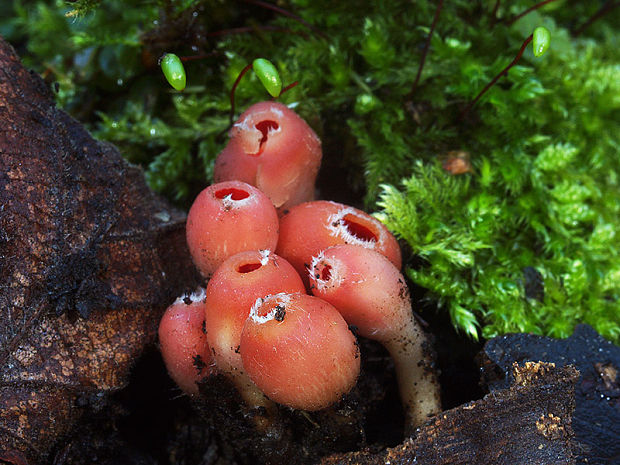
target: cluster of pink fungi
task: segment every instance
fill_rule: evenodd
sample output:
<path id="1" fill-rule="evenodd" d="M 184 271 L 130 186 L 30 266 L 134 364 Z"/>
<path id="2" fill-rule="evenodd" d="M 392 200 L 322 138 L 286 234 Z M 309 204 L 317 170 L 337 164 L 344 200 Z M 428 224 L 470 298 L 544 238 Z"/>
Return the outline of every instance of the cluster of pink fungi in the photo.
<path id="1" fill-rule="evenodd" d="M 296 409 L 312 411 L 325 408 L 339 401 L 356 383 L 360 370 L 360 357 L 356 335 L 381 342 L 393 358 L 408 426 L 415 427 L 440 410 L 437 381 L 425 350 L 425 337 L 413 315 L 408 289 L 401 273 L 401 253 L 396 239 L 379 220 L 358 209 L 330 201 L 314 201 L 315 183 L 322 155 L 320 141 L 308 124 L 289 108 L 276 102 L 261 102 L 249 108 L 233 126 L 227 146 L 217 157 L 213 184 L 200 193 L 187 214 L 187 243 L 194 263 L 207 282 L 206 288 L 178 299 L 166 310 L 159 327 L 160 348 L 169 373 L 184 392 L 198 396 L 198 383 L 215 372 L 222 373 L 230 379 L 249 408 L 262 407 L 264 412 L 276 412 L 275 402 Z"/>

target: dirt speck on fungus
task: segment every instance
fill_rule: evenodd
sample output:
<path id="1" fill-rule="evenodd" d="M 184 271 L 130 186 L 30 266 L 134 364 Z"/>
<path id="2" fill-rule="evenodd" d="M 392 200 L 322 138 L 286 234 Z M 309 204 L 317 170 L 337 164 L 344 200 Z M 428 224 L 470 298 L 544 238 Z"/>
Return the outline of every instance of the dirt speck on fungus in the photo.
<path id="1" fill-rule="evenodd" d="M 280 304 L 279 304 L 275 306 L 276 313 L 275 311 L 274 319 L 279 322 L 281 322 L 284 320 L 286 313 L 285 306 Z"/>

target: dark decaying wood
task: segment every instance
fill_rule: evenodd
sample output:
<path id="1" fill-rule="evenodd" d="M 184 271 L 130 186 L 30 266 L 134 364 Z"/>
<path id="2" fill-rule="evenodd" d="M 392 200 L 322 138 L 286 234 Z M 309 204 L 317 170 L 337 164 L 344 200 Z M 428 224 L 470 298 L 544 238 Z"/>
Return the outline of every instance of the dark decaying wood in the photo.
<path id="1" fill-rule="evenodd" d="M 514 360 L 524 361 L 539 360 L 554 363 L 558 366 L 573 365 L 579 370 L 580 374 L 575 390 L 575 409 L 572 421 L 578 453 L 577 462 L 592 465 L 620 465 L 620 348 L 601 337 L 593 328 L 587 325 L 578 325 L 572 336 L 566 339 L 556 339 L 526 334 L 512 334 L 492 339 L 485 345 L 483 353 L 483 372 L 487 384 L 495 388 L 504 388 L 511 378 L 506 376 Z"/>
<path id="2" fill-rule="evenodd" d="M 574 406 L 574 386 L 579 374 L 573 367 L 557 368 L 549 364 L 533 363 L 523 366 L 514 365 L 516 375 L 510 388 L 494 391 L 481 399 L 444 412 L 419 429 L 415 436 L 398 446 L 379 453 L 359 452 L 332 456 L 322 461 L 323 465 L 409 464 L 424 465 L 461 464 L 465 465 L 478 464 L 510 465 L 519 464 L 575 464 L 573 451 L 571 419 Z"/>
<path id="3" fill-rule="evenodd" d="M 77 421 L 86 413 L 104 408 L 109 394 L 125 386 L 131 366 L 147 344 L 153 343 L 159 316 L 169 301 L 195 282 L 184 239 L 184 215 L 151 193 L 145 184 L 141 170 L 126 163 L 114 147 L 94 140 L 82 126 L 54 105 L 52 95 L 38 76 L 24 69 L 12 48 L 0 37 L 0 463 L 29 464 L 49 462 L 52 451 L 60 454 Z"/>

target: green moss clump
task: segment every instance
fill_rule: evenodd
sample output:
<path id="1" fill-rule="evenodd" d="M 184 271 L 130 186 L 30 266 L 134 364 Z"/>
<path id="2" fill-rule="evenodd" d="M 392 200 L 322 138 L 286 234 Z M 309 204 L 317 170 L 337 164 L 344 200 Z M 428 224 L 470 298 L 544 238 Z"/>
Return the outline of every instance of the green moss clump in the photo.
<path id="1" fill-rule="evenodd" d="M 495 2 L 445 1 L 418 85 L 411 91 L 438 2 L 393 0 L 371 3 L 292 0 L 281 5 L 311 26 L 250 3 L 238 9 L 224 2 L 149 0 L 79 0 L 69 5 L 62 0 L 14 0 L 12 6 L 0 6 L 0 32 L 17 45 L 27 62 L 59 84 L 58 102 L 91 127 L 98 136 L 118 144 L 131 161 L 144 165 L 150 186 L 185 206 L 211 178 L 212 162 L 225 143 L 223 132 L 228 125 L 229 91 L 240 70 L 259 56 L 274 63 L 285 85 L 297 79 L 301 83 L 281 97 L 312 124 L 324 140 L 326 166 L 344 175 L 350 189 L 411 247 L 407 274 L 450 314 L 456 327 L 472 337 L 488 337 L 517 330 L 566 337 L 578 322 L 588 322 L 607 338 L 620 343 L 620 230 L 618 169 L 620 156 L 620 36 L 613 26 L 620 17 L 619 7 L 575 35 L 601 5 L 557 0 L 513 23 L 510 19 L 532 6 L 531 0 L 501 2 L 496 18 L 491 17 Z M 514 58 L 524 39 L 539 25 L 551 32 L 551 48 L 538 59 L 528 47 L 521 61 L 467 113 L 462 112 L 483 87 Z M 184 55 L 209 54 L 204 60 L 187 62 L 188 85 L 182 95 L 171 91 L 155 64 L 163 51 Z M 252 72 L 241 83 L 236 94 L 238 112 L 256 101 L 270 98 Z M 443 164 L 456 155 L 464 173 L 449 172 Z"/>

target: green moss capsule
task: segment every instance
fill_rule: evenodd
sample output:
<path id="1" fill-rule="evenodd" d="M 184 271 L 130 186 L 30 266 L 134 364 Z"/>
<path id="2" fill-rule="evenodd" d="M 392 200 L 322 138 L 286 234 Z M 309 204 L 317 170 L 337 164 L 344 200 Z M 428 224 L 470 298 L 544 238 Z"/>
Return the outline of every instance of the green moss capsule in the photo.
<path id="1" fill-rule="evenodd" d="M 171 53 L 167 53 L 161 58 L 160 62 L 161 68 L 169 84 L 176 90 L 181 91 L 186 87 L 186 74 L 181 59 L 176 55 Z"/>
<path id="2" fill-rule="evenodd" d="M 540 57 L 546 52 L 550 45 L 550 34 L 549 30 L 542 26 L 538 26 L 533 33 L 533 38 L 532 42 L 533 52 L 536 57 Z"/>
<path id="3" fill-rule="evenodd" d="M 276 97 L 280 95 L 282 88 L 282 82 L 278 72 L 273 64 L 268 60 L 262 58 L 258 58 L 253 61 L 252 66 L 254 71 L 263 85 L 271 96 Z"/>

